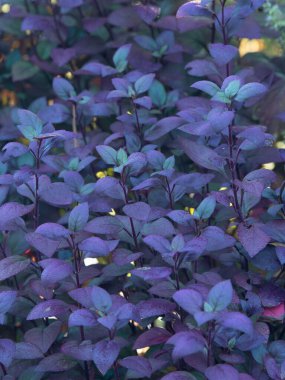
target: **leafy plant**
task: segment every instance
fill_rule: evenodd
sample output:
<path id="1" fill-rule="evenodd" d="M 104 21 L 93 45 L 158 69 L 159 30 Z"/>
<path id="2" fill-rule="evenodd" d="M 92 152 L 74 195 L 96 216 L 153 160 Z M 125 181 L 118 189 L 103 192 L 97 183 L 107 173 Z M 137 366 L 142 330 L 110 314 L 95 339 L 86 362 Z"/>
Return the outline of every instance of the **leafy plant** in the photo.
<path id="1" fill-rule="evenodd" d="M 255 38 L 260 35 L 262 0 L 208 0 L 181 2 L 162 0 L 135 4 L 125 1 L 52 0 L 32 2 L 21 1 L 3 5 L 0 26 L 5 57 L 2 62 L 1 85 L 14 93 L 14 101 L 1 110 L 0 211 L 0 365 L 2 379 L 123 379 L 132 378 L 173 380 L 230 379 L 284 379 L 284 341 L 285 185 L 280 175 L 285 159 L 284 149 L 275 147 L 276 136 L 259 123 L 258 109 L 280 78 L 266 65 L 249 67 L 250 58 L 237 55 L 239 38 Z M 276 172 L 268 169 L 267 164 L 276 164 Z"/>

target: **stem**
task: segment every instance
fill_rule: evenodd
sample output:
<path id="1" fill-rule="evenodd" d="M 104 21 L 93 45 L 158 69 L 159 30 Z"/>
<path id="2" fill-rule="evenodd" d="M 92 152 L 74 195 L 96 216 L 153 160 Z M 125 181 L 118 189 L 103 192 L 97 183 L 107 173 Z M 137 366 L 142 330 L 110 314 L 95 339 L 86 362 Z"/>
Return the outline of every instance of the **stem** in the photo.
<path id="1" fill-rule="evenodd" d="M 177 291 L 178 290 L 180 289 L 179 279 L 179 275 L 178 271 L 179 269 L 177 263 L 178 265 L 178 253 L 175 254 L 174 265 L 174 272 L 176 284 Z"/>
<path id="2" fill-rule="evenodd" d="M 114 372 L 116 380 L 120 380 L 120 377 L 118 369 L 117 361 L 116 361 L 113 366 L 114 370 Z"/>
<path id="3" fill-rule="evenodd" d="M 5 367 L 3 363 L 2 365 L 1 361 L 0 364 L 2 371 L 4 375 L 7 375 L 7 372 Z"/>
<path id="4" fill-rule="evenodd" d="M 35 192 L 34 197 L 35 195 L 34 210 L 34 226 L 35 230 L 38 226 L 39 224 L 39 197 L 38 193 L 39 189 L 39 178 L 38 173 L 40 165 L 40 152 L 42 141 L 40 138 L 38 141 L 37 139 L 37 151 L 35 156 L 36 160 L 35 182 Z"/>
<path id="5" fill-rule="evenodd" d="M 77 126 L 77 120 L 76 105 L 73 101 L 72 104 L 72 129 L 73 133 L 77 134 L 78 133 Z M 78 147 L 79 146 L 78 142 L 76 138 L 74 138 L 74 147 Z"/>
<path id="6" fill-rule="evenodd" d="M 62 37 L 60 32 L 59 23 L 58 21 L 55 7 L 53 7 L 52 12 L 52 16 L 54 21 L 55 27 L 55 32 L 57 37 L 59 41 L 62 46 L 66 46 L 65 41 Z"/>
<path id="7" fill-rule="evenodd" d="M 234 207 L 239 217 L 240 221 L 244 223 L 244 219 L 242 211 L 241 206 L 238 199 L 238 190 L 235 182 L 237 178 L 236 173 L 236 166 L 237 156 L 234 161 L 234 156 L 233 152 L 234 144 L 232 128 L 233 124 L 231 124 L 228 128 L 229 137 L 228 141 L 230 157 L 229 163 L 229 167 L 231 174 L 231 185 L 234 197 Z M 228 43 L 228 39 L 226 31 L 225 16 L 225 5 L 227 0 L 221 0 L 222 12 L 222 20 L 221 25 L 223 38 L 223 42 L 225 45 Z M 228 62 L 226 65 L 226 77 L 230 76 L 230 67 Z M 227 107 L 230 111 L 231 106 Z"/>
<path id="8" fill-rule="evenodd" d="M 207 366 L 209 367 L 211 365 L 212 349 L 212 337 L 213 325 L 211 321 L 208 326 L 208 330 L 207 343 L 208 347 L 207 354 Z"/>
<path id="9" fill-rule="evenodd" d="M 212 13 L 213 13 L 212 17 L 213 23 L 212 21 L 211 32 L 211 43 L 214 43 L 215 41 L 216 32 L 215 21 L 215 0 L 212 0 L 211 7 Z"/>
<path id="10" fill-rule="evenodd" d="M 80 269 L 79 260 L 81 259 L 80 257 L 80 253 L 78 247 L 75 245 L 74 240 L 72 235 L 71 239 L 72 243 L 71 245 L 69 241 L 69 243 L 71 247 L 73 255 L 73 258 L 75 270 L 75 275 L 77 288 L 79 288 L 81 287 L 79 275 Z M 86 380 L 90 380 L 89 370 L 87 361 L 84 361 L 84 365 L 85 377 Z M 84 327 L 82 326 L 79 327 L 81 341 L 84 341 L 85 339 Z M 79 305 L 78 305 L 79 307 L 81 306 Z"/>
<path id="11" fill-rule="evenodd" d="M 172 194 L 172 190 L 171 192 L 169 183 L 168 178 L 166 178 L 167 190 L 168 195 L 169 199 L 170 207 L 172 209 L 174 208 L 173 203 Z"/>
<path id="12" fill-rule="evenodd" d="M 139 253 L 139 245 L 137 237 L 138 236 L 136 233 L 134 224 L 133 219 L 134 218 L 130 217 L 129 218 L 131 229 L 131 235 L 133 239 L 135 247 L 135 248 Z M 125 181 L 124 174 L 122 171 L 121 176 L 120 186 L 122 187 L 124 195 L 126 205 L 129 204 L 128 195 L 128 194 L 125 187 Z M 139 260 L 141 266 L 143 266 L 143 262 L 141 257 Z M 126 231 L 129 235 L 128 231 Z"/>
<path id="13" fill-rule="evenodd" d="M 223 40 L 224 45 L 227 45 L 228 41 L 227 35 L 226 33 L 225 16 L 225 8 L 226 0 L 222 0 L 221 4 L 222 6 L 222 19 L 221 26 L 222 30 Z M 227 78 L 230 74 L 230 67 L 228 62 L 226 65 L 226 72 Z"/>
<path id="14" fill-rule="evenodd" d="M 134 110 L 136 121 L 136 126 L 137 132 L 141 139 L 142 139 L 142 133 L 140 124 L 138 114 L 136 103 L 134 102 L 134 98 L 132 97 L 131 99 Z"/>

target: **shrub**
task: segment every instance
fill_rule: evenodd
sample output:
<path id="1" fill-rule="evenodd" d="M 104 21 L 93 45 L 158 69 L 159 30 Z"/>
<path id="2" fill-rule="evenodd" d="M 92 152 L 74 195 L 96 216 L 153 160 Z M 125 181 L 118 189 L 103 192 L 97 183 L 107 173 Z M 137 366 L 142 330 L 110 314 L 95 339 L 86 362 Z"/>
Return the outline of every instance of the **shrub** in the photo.
<path id="1" fill-rule="evenodd" d="M 240 58 L 238 52 L 239 38 L 259 38 L 263 0 L 204 0 L 200 2 L 144 1 L 137 4 L 122 0 L 111 1 L 55 0 L 18 2 L 2 5 L 1 27 L 4 58 L 2 64 L 2 86 L 10 91 L 7 107 L 2 111 L 0 197 L 1 254 L 0 267 L 0 363 L 3 379 L 109 379 L 144 378 L 171 380 L 217 380 L 284 379 L 284 292 L 285 234 L 284 183 L 280 175 L 285 157 L 284 150 L 275 146 L 275 137 L 260 122 L 273 103 L 271 88 L 283 82 L 274 73 L 269 59 L 258 55 L 260 64 L 250 68 L 256 56 L 250 55 Z M 276 173 L 268 168 L 267 163 L 276 164 Z"/>

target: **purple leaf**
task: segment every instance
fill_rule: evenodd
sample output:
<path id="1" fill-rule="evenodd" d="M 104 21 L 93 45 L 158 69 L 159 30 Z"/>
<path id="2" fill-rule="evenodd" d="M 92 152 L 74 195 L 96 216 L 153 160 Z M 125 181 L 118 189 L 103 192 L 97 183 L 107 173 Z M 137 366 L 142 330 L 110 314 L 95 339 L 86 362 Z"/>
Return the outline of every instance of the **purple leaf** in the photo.
<path id="1" fill-rule="evenodd" d="M 189 158 L 197 164 L 205 168 L 216 171 L 223 172 L 225 162 L 224 158 L 220 156 L 213 150 L 205 146 L 193 141 L 180 139 L 179 144 Z"/>
<path id="2" fill-rule="evenodd" d="M 44 223 L 37 228 L 35 232 L 38 234 L 43 236 L 49 239 L 56 241 L 68 238 L 70 232 L 61 225 L 56 223 Z"/>
<path id="3" fill-rule="evenodd" d="M 103 340 L 95 344 L 92 357 L 94 362 L 96 366 L 103 375 L 105 375 L 108 370 L 109 370 L 116 360 L 118 356 L 120 351 L 120 347 L 118 343 L 116 341 L 112 340 L 109 341 Z"/>
<path id="4" fill-rule="evenodd" d="M 82 305 L 86 308 L 90 308 L 94 305 L 93 304 L 91 296 L 92 291 L 92 287 L 83 287 L 81 288 L 75 289 L 70 291 L 68 294 L 76 301 Z"/>
<path id="5" fill-rule="evenodd" d="M 177 18 L 184 17 L 194 16 L 205 17 L 209 17 L 211 16 L 211 12 L 205 7 L 197 3 L 189 2 L 188 2 L 179 7 L 179 8 L 176 15 Z"/>
<path id="6" fill-rule="evenodd" d="M 195 380 L 197 379 L 188 372 L 182 371 L 174 371 L 176 372 L 172 372 L 162 377 L 161 380 Z"/>
<path id="7" fill-rule="evenodd" d="M 150 211 L 151 213 L 151 208 L 147 203 L 141 202 L 136 202 L 136 203 L 125 205 L 123 208 L 124 213 L 134 219 L 142 221 L 147 221 L 149 217 Z"/>
<path id="8" fill-rule="evenodd" d="M 228 63 L 237 55 L 238 51 L 238 50 L 235 46 L 229 45 L 225 45 L 221 43 L 212 43 L 214 44 L 209 44 L 209 50 L 212 57 L 216 63 L 220 66 L 226 65 Z"/>
<path id="9" fill-rule="evenodd" d="M 161 299 L 152 299 L 148 300 L 139 302 L 137 306 L 139 310 L 141 318 L 143 319 L 151 317 L 163 315 L 172 312 L 175 308 L 175 304 L 169 301 Z"/>
<path id="10" fill-rule="evenodd" d="M 25 235 L 25 237 L 26 241 L 33 247 L 48 257 L 52 257 L 58 248 L 59 244 L 59 242 L 54 240 L 52 240 L 38 233 L 32 232 Z"/>
<path id="11" fill-rule="evenodd" d="M 86 257 L 102 257 L 107 256 L 115 249 L 119 242 L 118 240 L 107 240 L 105 241 L 97 237 L 90 237 L 90 238 L 83 240 L 79 245 L 80 250 L 84 251 Z"/>
<path id="12" fill-rule="evenodd" d="M 39 372 L 63 372 L 67 371 L 72 368 L 77 364 L 76 361 L 75 361 L 71 359 L 67 356 L 62 353 L 55 353 L 42 359 L 38 365 L 37 364 L 36 371 Z"/>
<path id="13" fill-rule="evenodd" d="M 206 345 L 206 342 L 202 335 L 198 332 L 193 330 L 194 331 L 187 331 L 179 332 L 172 336 L 166 343 L 174 345 L 174 350 L 173 348 L 172 355 L 174 360 L 185 357 L 192 354 L 203 351 Z"/>
<path id="14" fill-rule="evenodd" d="M 29 266 L 30 262 L 30 260 L 25 258 L 26 257 L 18 256 L 10 256 L 0 260 L 0 281 L 3 281 L 19 273 L 24 270 Z"/>
<path id="15" fill-rule="evenodd" d="M 216 94 L 217 92 L 221 90 L 220 89 L 215 83 L 208 81 L 198 81 L 200 82 L 195 82 L 191 87 L 202 91 L 206 93 L 211 96 L 217 95 Z"/>
<path id="16" fill-rule="evenodd" d="M 88 223 L 85 228 L 85 231 L 97 234 L 115 234 L 122 230 L 122 227 L 120 223 L 115 217 L 107 216 L 101 216 L 103 217 L 98 217 L 94 219 L 89 222 Z"/>
<path id="17" fill-rule="evenodd" d="M 126 368 L 133 371 L 137 374 L 138 374 L 142 377 L 145 377 L 150 378 L 153 370 L 149 360 L 147 358 L 136 356 L 130 356 L 128 357 L 123 358 L 125 359 L 120 360 L 120 365 L 121 365 Z"/>
<path id="18" fill-rule="evenodd" d="M 201 310 L 203 303 L 203 299 L 201 295 L 201 294 L 194 290 L 190 289 L 182 289 L 173 294 L 173 298 L 178 305 L 180 306 L 190 314 L 194 315 L 197 312 L 201 311 Z"/>
<path id="19" fill-rule="evenodd" d="M 155 125 L 146 131 L 145 136 L 146 140 L 149 141 L 153 141 L 158 139 L 175 129 L 176 129 L 183 124 L 183 120 L 180 118 L 175 116 L 171 116 L 162 119 L 158 121 Z"/>
<path id="20" fill-rule="evenodd" d="M 0 339 L 0 363 L 2 363 L 5 367 L 9 367 L 15 355 L 15 352 L 16 348 L 15 344 L 12 340 L 8 339 Z"/>
<path id="21" fill-rule="evenodd" d="M 52 183 L 47 186 L 40 192 L 40 196 L 42 200 L 51 205 L 56 206 L 66 206 L 71 204 L 73 200 L 73 196 L 71 191 L 65 183 L 59 182 L 55 183 Z"/>
<path id="22" fill-rule="evenodd" d="M 239 90 L 236 97 L 235 98 L 236 101 L 242 102 L 252 97 L 259 96 L 265 93 L 267 90 L 266 86 L 262 85 L 264 84 L 256 83 L 248 83 L 244 85 L 239 89 Z"/>
<path id="23" fill-rule="evenodd" d="M 59 334 L 62 326 L 62 322 L 57 321 L 44 328 L 34 328 L 26 332 L 24 337 L 25 341 L 32 344 L 37 346 L 40 350 L 41 352 L 46 353 L 51 346 L 54 342 Z"/>
<path id="24" fill-rule="evenodd" d="M 31 320 L 50 317 L 55 316 L 55 317 L 59 317 L 66 313 L 68 309 L 68 305 L 64 302 L 63 301 L 54 299 L 55 300 L 50 300 L 42 302 L 36 305 L 27 316 L 27 320 Z"/>
<path id="25" fill-rule="evenodd" d="M 76 74 L 81 74 L 94 75 L 104 77 L 106 77 L 117 73 L 117 70 L 110 66 L 105 65 L 98 62 L 90 62 L 84 65 L 83 65 L 81 69 L 76 71 Z"/>
<path id="26" fill-rule="evenodd" d="M 152 267 L 154 268 L 148 267 L 140 267 L 142 268 L 138 268 L 131 271 L 132 274 L 141 278 L 145 280 L 146 281 L 150 281 L 161 280 L 167 278 L 171 275 L 172 271 L 172 269 L 171 268 L 163 267 Z"/>
<path id="27" fill-rule="evenodd" d="M 237 232 L 240 241 L 243 246 L 250 256 L 251 257 L 253 257 L 258 254 L 261 250 L 265 248 L 270 241 L 271 240 L 269 236 L 260 228 L 256 225 L 252 225 L 248 227 L 241 223 L 238 227 Z"/>
<path id="28" fill-rule="evenodd" d="M 83 230 L 88 221 L 89 217 L 89 207 L 87 202 L 84 202 L 75 207 L 71 212 L 69 216 L 68 223 L 68 227 L 70 231 L 77 232 Z"/>
<path id="29" fill-rule="evenodd" d="M 245 315 L 239 312 L 224 312 L 220 314 L 221 315 L 217 318 L 217 322 L 221 325 L 226 328 L 229 328 L 243 332 L 248 335 L 252 336 L 254 332 L 253 324 L 251 320 Z"/>
<path id="30" fill-rule="evenodd" d="M 97 310 L 103 313 L 107 313 L 111 307 L 112 305 L 112 301 L 111 297 L 107 291 L 102 288 L 93 285 L 92 289 L 91 296 L 93 304 L 96 309 Z"/>
<path id="31" fill-rule="evenodd" d="M 75 341 L 69 341 L 65 343 L 61 346 L 61 350 L 64 354 L 72 357 L 78 360 L 92 361 L 92 356 L 93 346 L 91 341 L 87 340 L 85 340 L 79 344 Z"/>
<path id="32" fill-rule="evenodd" d="M 171 334 L 166 330 L 162 328 L 155 327 L 141 334 L 136 340 L 134 344 L 133 349 L 137 349 L 142 348 L 149 346 L 152 346 L 164 343 L 170 338 Z"/>
<path id="33" fill-rule="evenodd" d="M 90 311 L 86 309 L 78 309 L 80 310 L 76 310 L 70 314 L 68 323 L 70 327 L 77 326 L 81 326 L 92 327 L 97 325 L 97 321 L 93 313 Z"/>
<path id="34" fill-rule="evenodd" d="M 32 205 L 26 206 L 16 202 L 9 202 L 0 206 L 0 225 L 1 229 L 5 229 L 5 224 L 16 218 L 23 216 L 29 213 L 33 210 L 34 206 L 35 205 Z"/>
<path id="35" fill-rule="evenodd" d="M 157 251 L 162 254 L 171 251 L 171 245 L 167 239 L 161 236 L 157 235 L 148 235 L 143 239 L 146 244 Z"/>
<path id="36" fill-rule="evenodd" d="M 134 100 L 134 103 L 143 107 L 149 110 L 152 106 L 152 102 L 150 97 L 148 96 L 144 96 Z"/>
<path id="37" fill-rule="evenodd" d="M 67 100 L 77 95 L 72 85 L 67 80 L 62 78 L 56 77 L 53 81 L 53 89 L 55 93 L 60 99 Z"/>
<path id="38" fill-rule="evenodd" d="M 207 251 L 214 251 L 226 248 L 231 247 L 235 244 L 235 239 L 231 236 L 226 234 L 223 230 L 218 227 L 214 226 L 210 226 L 203 230 L 202 237 L 206 238 L 208 242 L 206 248 Z"/>
<path id="39" fill-rule="evenodd" d="M 41 275 L 41 279 L 43 283 L 49 285 L 49 284 L 53 284 L 60 281 L 69 276 L 73 273 L 73 269 L 71 263 L 58 259 L 45 259 L 47 260 L 43 260 L 39 263 L 44 270 L 43 271 Z"/>
<path id="40" fill-rule="evenodd" d="M 15 358 L 18 359 L 36 359 L 41 358 L 44 356 L 42 351 L 35 345 L 31 343 L 19 342 L 21 343 L 16 343 L 16 347 Z"/>
<path id="41" fill-rule="evenodd" d="M 0 314 L 5 314 L 11 307 L 16 299 L 17 295 L 17 292 L 12 290 L 3 290 L 1 291 L 0 292 Z"/>
<path id="42" fill-rule="evenodd" d="M 206 369 L 205 374 L 208 380 L 226 379 L 229 380 L 240 380 L 239 373 L 235 368 L 227 364 L 219 364 L 214 366 L 213 366 Z"/>

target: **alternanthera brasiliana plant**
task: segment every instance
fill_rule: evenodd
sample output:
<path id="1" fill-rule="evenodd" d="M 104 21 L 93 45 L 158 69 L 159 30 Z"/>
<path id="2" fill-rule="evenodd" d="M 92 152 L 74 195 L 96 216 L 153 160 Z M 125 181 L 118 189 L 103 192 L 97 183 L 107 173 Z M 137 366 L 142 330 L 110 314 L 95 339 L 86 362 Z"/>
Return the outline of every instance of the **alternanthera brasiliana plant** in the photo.
<path id="1" fill-rule="evenodd" d="M 0 374 L 4 380 L 76 379 L 97 380 L 151 379 L 174 380 L 280 380 L 284 378 L 284 339 L 285 189 L 283 171 L 285 155 L 272 128 L 275 118 L 282 122 L 285 108 L 273 95 L 282 88 L 282 77 L 275 60 L 257 53 L 240 56 L 239 39 L 262 39 L 277 32 L 263 29 L 263 0 L 140 1 L 43 0 L 13 2 L 1 5 L 1 23 L 3 59 L 0 63 L 2 92 L 0 178 Z"/>

